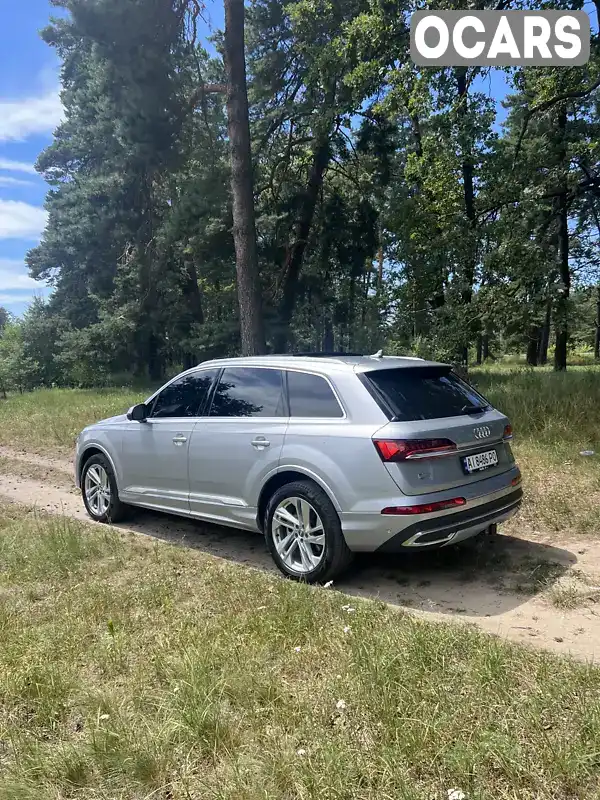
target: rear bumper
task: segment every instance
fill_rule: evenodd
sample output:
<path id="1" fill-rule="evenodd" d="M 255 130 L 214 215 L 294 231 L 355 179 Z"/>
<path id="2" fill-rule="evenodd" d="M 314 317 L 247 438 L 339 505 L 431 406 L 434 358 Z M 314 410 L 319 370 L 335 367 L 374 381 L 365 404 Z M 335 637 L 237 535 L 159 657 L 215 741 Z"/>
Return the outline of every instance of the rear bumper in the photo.
<path id="1" fill-rule="evenodd" d="M 457 496 L 466 497 L 467 504 L 459 510 L 454 509 L 432 514 L 424 514 L 419 516 L 381 515 L 383 507 L 407 504 L 407 496 L 378 498 L 368 511 L 340 513 L 343 533 L 348 547 L 355 552 L 394 552 L 418 549 L 432 549 L 454 543 L 478 534 L 493 525 L 505 522 L 517 513 L 522 501 L 522 487 L 512 485 L 520 480 L 520 472 L 516 464 L 506 472 L 470 485 L 431 495 L 424 495 L 410 498 L 410 503 L 421 504 L 450 499 Z M 377 511 L 373 508 L 376 502 Z"/>
<path id="2" fill-rule="evenodd" d="M 378 552 L 397 552 L 407 549 L 430 549 L 446 546 L 467 539 L 480 533 L 492 526 L 506 521 L 516 514 L 522 503 L 523 492 L 520 488 L 507 495 L 489 502 L 440 518 L 424 519 L 409 526 L 393 536 L 377 548 Z"/>

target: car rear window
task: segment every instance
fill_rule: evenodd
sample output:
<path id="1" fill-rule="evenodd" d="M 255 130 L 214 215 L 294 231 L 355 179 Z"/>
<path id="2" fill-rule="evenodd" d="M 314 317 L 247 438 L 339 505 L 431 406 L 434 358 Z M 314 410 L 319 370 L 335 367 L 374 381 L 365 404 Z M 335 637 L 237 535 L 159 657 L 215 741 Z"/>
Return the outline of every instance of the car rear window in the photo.
<path id="1" fill-rule="evenodd" d="M 380 403 L 389 409 L 397 421 L 423 420 L 456 416 L 467 413 L 475 408 L 485 408 L 490 405 L 480 394 L 446 367 L 421 367 L 417 368 L 403 368 L 372 371 L 364 374 L 365 378 L 375 390 L 374 394 Z"/>

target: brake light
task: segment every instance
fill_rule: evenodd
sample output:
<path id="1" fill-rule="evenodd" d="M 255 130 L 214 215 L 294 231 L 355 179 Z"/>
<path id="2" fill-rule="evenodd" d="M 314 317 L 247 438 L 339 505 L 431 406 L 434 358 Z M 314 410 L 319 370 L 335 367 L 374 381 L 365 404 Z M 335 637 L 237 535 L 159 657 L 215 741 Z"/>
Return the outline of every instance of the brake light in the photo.
<path id="1" fill-rule="evenodd" d="M 505 426 L 505 427 L 503 435 L 503 439 L 506 441 L 514 439 L 513 438 L 513 430 L 512 425 L 509 424 Z"/>
<path id="2" fill-rule="evenodd" d="M 466 505 L 466 498 L 459 497 L 444 501 L 440 501 L 432 503 L 410 506 L 390 507 L 384 508 L 380 513 L 384 515 L 412 515 L 425 514 L 460 507 Z"/>
<path id="3" fill-rule="evenodd" d="M 455 451 L 457 448 L 455 443 L 447 439 L 391 440 L 380 440 L 373 440 L 376 448 L 383 462 L 396 462 L 419 458 L 429 458 L 446 455 Z"/>

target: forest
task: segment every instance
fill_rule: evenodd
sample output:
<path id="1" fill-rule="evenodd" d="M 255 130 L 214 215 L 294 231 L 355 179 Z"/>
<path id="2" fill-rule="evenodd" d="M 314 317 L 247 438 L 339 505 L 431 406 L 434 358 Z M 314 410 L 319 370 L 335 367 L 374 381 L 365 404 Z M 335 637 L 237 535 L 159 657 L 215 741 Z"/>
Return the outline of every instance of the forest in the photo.
<path id="1" fill-rule="evenodd" d="M 519 354 L 532 367 L 548 364 L 562 372 L 571 358 L 600 359 L 600 3 L 551 2 L 555 9 L 586 9 L 592 24 L 591 58 L 583 67 L 417 67 L 410 59 L 410 13 L 424 6 L 404 0 L 226 0 L 224 30 L 206 25 L 216 0 L 53 0 L 58 14 L 40 34 L 60 58 L 64 120 L 35 166 L 48 184 L 48 224 L 41 242 L 26 257 L 31 276 L 54 287 L 48 300 L 36 299 L 22 318 L 14 319 L 0 308 L 0 391 L 28 390 L 40 386 L 98 386 L 136 380 L 152 382 L 211 357 L 269 352 L 352 351 L 416 355 L 468 366 Z M 500 1 L 484 9 L 547 8 L 548 3 Z M 465 9 L 470 4 L 441 0 L 428 8 Z"/>

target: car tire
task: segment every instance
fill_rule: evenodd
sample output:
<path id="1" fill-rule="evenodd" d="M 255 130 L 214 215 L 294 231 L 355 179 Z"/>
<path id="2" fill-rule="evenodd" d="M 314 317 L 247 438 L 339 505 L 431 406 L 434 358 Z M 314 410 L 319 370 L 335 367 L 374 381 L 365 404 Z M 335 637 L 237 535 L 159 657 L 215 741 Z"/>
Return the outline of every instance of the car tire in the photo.
<path id="1" fill-rule="evenodd" d="M 125 518 L 129 509 L 119 498 L 117 484 L 113 469 L 108 459 L 103 454 L 96 454 L 86 461 L 83 468 L 81 478 L 81 489 L 83 501 L 88 514 L 94 521 L 102 523 L 116 523 Z M 96 487 L 97 491 L 93 493 L 92 488 Z"/>
<path id="2" fill-rule="evenodd" d="M 310 480 L 302 480 L 287 484 L 276 491 L 270 499 L 265 514 L 265 535 L 268 548 L 278 568 L 285 576 L 297 581 L 313 584 L 325 582 L 338 577 L 348 568 L 353 559 L 353 554 L 348 547 L 344 538 L 339 516 L 331 501 L 322 489 Z"/>

